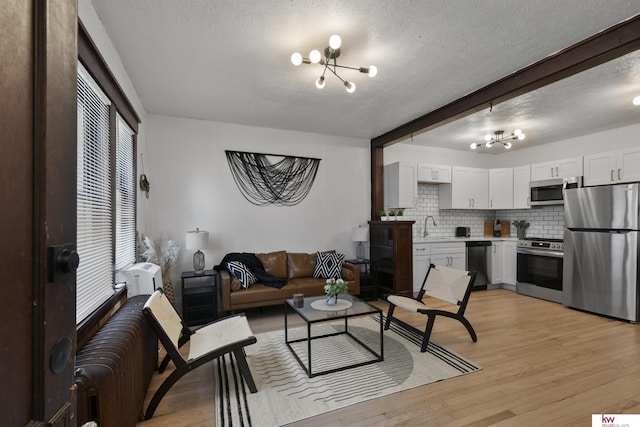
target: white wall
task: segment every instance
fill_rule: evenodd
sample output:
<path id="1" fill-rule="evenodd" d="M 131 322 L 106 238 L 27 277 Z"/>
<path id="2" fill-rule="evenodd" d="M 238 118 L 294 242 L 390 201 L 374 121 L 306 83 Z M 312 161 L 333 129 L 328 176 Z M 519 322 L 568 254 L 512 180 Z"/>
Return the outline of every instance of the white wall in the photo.
<path id="1" fill-rule="evenodd" d="M 186 231 L 197 227 L 210 233 L 210 247 L 204 252 L 207 269 L 213 267 L 227 252 L 265 252 L 279 250 L 298 252 L 314 252 L 320 250 L 335 249 L 350 258 L 355 256 L 355 245 L 351 240 L 351 228 L 368 221 L 370 210 L 370 153 L 368 140 L 332 136 L 153 115 L 147 115 L 147 151 L 144 156 L 150 182 L 148 231 L 153 238 L 174 239 L 180 246 L 184 245 Z M 226 159 L 225 150 L 243 151 L 320 158 L 320 166 L 311 191 L 301 203 L 291 207 L 255 206 L 244 198 L 235 184 Z M 180 271 L 192 270 L 192 252 L 183 248 L 174 276 L 174 284 L 179 283 Z"/>

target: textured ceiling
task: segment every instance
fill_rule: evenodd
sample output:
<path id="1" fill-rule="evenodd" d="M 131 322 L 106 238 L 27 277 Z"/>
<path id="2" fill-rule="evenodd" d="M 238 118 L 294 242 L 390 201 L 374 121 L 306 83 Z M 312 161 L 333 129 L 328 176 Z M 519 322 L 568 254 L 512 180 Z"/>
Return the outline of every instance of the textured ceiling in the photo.
<path id="1" fill-rule="evenodd" d="M 322 0 L 218 1 L 206 0 L 95 0 L 91 1 L 114 45 L 148 113 L 363 138 L 375 137 L 639 13 L 638 0 L 447 0 L 395 1 L 361 0 L 350 1 Z M 467 150 L 470 143 L 499 127 L 508 132 L 519 126 L 527 133 L 527 144 L 544 143 L 575 132 L 572 128 L 597 130 L 639 122 L 640 112 L 632 110 L 624 116 L 609 117 L 610 102 L 617 101 L 631 105 L 626 93 L 640 92 L 639 55 L 630 55 L 612 79 L 610 69 L 592 70 L 597 83 L 580 83 L 580 77 L 573 77 L 575 86 L 563 81 L 553 84 L 577 94 L 586 93 L 591 98 L 576 105 L 552 88 L 544 88 L 499 105 L 489 114 L 481 112 L 415 137 L 414 142 Z M 307 56 L 311 49 L 323 50 L 333 33 L 340 34 L 343 42 L 339 64 L 358 67 L 374 64 L 379 68 L 375 79 L 351 70 L 338 71 L 341 76 L 356 83 L 356 92 L 348 95 L 339 80 L 329 74 L 324 90 L 315 89 L 314 82 L 322 70 L 318 65 L 292 66 L 289 57 L 296 50 Z M 593 103 L 593 108 L 576 111 Z"/>

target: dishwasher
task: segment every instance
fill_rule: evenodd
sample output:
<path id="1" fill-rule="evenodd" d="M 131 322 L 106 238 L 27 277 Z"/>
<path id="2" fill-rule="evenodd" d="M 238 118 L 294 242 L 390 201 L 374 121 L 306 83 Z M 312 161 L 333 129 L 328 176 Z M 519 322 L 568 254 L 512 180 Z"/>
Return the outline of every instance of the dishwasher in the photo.
<path id="1" fill-rule="evenodd" d="M 477 273 L 473 288 L 473 290 L 487 289 L 488 279 L 488 268 L 489 252 L 491 245 L 491 241 L 466 241 L 466 269 L 469 271 L 474 271 Z"/>

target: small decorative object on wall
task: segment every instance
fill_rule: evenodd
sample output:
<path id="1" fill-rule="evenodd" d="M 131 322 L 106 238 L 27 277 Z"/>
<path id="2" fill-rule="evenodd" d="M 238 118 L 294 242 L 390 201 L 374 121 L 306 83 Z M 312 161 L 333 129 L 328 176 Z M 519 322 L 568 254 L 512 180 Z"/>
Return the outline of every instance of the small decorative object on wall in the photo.
<path id="1" fill-rule="evenodd" d="M 149 196 L 150 184 L 145 173 L 144 172 L 144 166 L 143 153 L 141 153 L 141 163 L 143 173 L 140 176 L 140 182 L 139 180 L 140 189 L 145 192 L 145 195 L 148 200 Z"/>
<path id="2" fill-rule="evenodd" d="M 262 206 L 271 204 L 279 206 L 293 206 L 301 202 L 310 191 L 316 176 L 321 159 L 270 154 L 233 151 L 225 150 L 226 156 L 233 177 L 242 195 L 252 204 Z M 273 163 L 272 157 L 281 158 Z"/>

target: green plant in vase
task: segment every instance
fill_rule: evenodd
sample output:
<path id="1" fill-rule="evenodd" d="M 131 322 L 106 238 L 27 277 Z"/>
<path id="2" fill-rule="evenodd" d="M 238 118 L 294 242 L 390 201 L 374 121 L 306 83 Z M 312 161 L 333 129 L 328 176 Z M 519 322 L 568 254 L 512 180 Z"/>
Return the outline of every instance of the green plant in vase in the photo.
<path id="1" fill-rule="evenodd" d="M 389 218 L 392 222 L 393 221 L 396 219 L 396 214 L 395 210 L 391 210 L 388 212 Z"/>
<path id="2" fill-rule="evenodd" d="M 332 278 L 326 280 L 326 285 L 324 286 L 324 290 L 327 297 L 327 304 L 332 305 L 337 304 L 337 298 L 339 294 L 344 294 L 348 292 L 348 283 L 342 279 L 336 279 Z"/>
<path id="3" fill-rule="evenodd" d="M 387 219 L 387 214 L 385 210 L 381 210 L 379 213 L 381 221 L 386 221 Z"/>
<path id="4" fill-rule="evenodd" d="M 401 216 L 402 218 L 404 214 L 404 213 L 403 209 L 398 209 L 396 212 L 397 221 L 398 220 L 402 220 Z"/>

